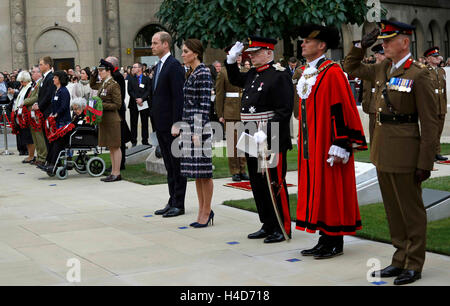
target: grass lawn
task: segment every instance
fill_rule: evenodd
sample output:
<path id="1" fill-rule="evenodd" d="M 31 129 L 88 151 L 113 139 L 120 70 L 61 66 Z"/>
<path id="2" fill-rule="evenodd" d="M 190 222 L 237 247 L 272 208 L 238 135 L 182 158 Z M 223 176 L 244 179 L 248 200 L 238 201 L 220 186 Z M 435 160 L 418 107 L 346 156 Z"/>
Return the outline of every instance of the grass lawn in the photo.
<path id="1" fill-rule="evenodd" d="M 363 229 L 357 232 L 357 236 L 367 239 L 390 243 L 391 241 L 384 207 L 382 203 L 366 205 L 360 207 L 360 211 Z M 428 222 L 427 233 L 427 250 L 433 252 L 450 255 L 450 218 L 436 221 Z M 450 191 L 450 176 L 446 177 L 428 179 L 422 186 L 425 188 Z M 256 212 L 256 206 L 253 198 L 241 200 L 226 201 L 222 204 L 251 211 Z M 291 194 L 289 199 L 290 203 L 291 220 L 296 221 L 296 208 L 297 194 Z"/>

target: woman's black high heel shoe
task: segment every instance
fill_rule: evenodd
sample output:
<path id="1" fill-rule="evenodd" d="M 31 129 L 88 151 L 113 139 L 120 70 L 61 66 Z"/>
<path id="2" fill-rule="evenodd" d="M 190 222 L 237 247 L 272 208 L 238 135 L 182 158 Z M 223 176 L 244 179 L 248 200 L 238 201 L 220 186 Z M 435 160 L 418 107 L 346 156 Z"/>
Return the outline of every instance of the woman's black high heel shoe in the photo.
<path id="1" fill-rule="evenodd" d="M 194 222 L 190 224 L 191 227 L 195 227 L 196 224 L 198 224 L 198 222 Z"/>
<path id="2" fill-rule="evenodd" d="M 207 227 L 210 222 L 212 227 L 213 223 L 214 217 L 214 212 L 211 210 L 209 217 L 209 218 L 206 224 L 201 224 L 199 223 L 192 225 L 194 228 L 200 228 Z"/>

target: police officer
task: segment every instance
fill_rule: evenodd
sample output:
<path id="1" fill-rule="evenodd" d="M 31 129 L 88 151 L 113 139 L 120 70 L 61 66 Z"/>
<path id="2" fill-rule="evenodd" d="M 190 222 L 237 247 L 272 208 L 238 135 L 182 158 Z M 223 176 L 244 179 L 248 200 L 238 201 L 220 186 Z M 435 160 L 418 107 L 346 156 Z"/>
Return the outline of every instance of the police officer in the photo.
<path id="1" fill-rule="evenodd" d="M 230 50 L 225 64 L 231 84 L 244 88 L 241 106 L 241 121 L 259 126 L 267 126 L 266 134 L 268 145 L 271 150 L 276 152 L 277 163 L 275 167 L 269 169 L 269 176 L 274 193 L 283 229 L 278 222 L 274 208 L 268 183 L 264 173 L 261 173 L 257 158 L 246 155 L 250 181 L 260 220 L 263 224 L 261 230 L 248 235 L 248 239 L 256 239 L 265 238 L 264 243 L 279 242 L 285 240 L 283 230 L 290 237 L 291 233 L 291 221 L 289 211 L 289 198 L 285 178 L 287 166 L 286 156 L 287 150 L 292 149 L 289 124 L 293 108 L 294 90 L 291 77 L 284 67 L 274 66 L 274 48 L 277 41 L 269 38 L 250 36 L 247 51 L 254 67 L 247 72 L 240 72 L 236 64 L 237 57 L 242 53 L 244 46 L 241 42 L 237 42 Z M 276 150 L 275 145 L 277 141 L 280 149 Z M 278 134 L 275 130 L 278 124 L 279 129 Z"/>
<path id="2" fill-rule="evenodd" d="M 444 127 L 445 121 L 445 117 L 447 110 L 446 82 L 446 73 L 443 68 L 439 67 L 440 61 L 440 56 L 439 47 L 435 46 L 425 51 L 424 56 L 426 60 L 428 68 L 430 71 L 433 78 L 434 86 L 434 91 L 436 98 L 438 113 L 438 124 L 439 122 L 438 140 L 440 140 L 442 132 Z M 437 142 L 436 152 L 435 161 L 446 161 L 448 158 L 441 155 L 440 141 Z"/>
<path id="3" fill-rule="evenodd" d="M 380 24 L 382 30 L 376 29 L 363 37 L 360 46 L 355 46 L 346 58 L 344 64 L 345 70 L 355 76 L 375 82 L 375 100 L 377 112 L 377 122 L 375 126 L 371 151 L 371 159 L 377 169 L 378 179 L 388 220 L 392 243 L 396 249 L 390 266 L 376 272 L 382 277 L 397 277 L 393 284 L 400 285 L 410 283 L 420 279 L 425 257 L 427 217 L 422 198 L 421 182 L 428 178 L 433 167 L 438 129 L 434 88 L 430 72 L 424 65 L 413 60 L 410 51 L 411 36 L 415 27 L 404 23 L 382 20 Z M 365 51 L 378 39 L 382 39 L 385 56 L 390 59 L 374 65 L 361 64 Z"/>
<path id="4" fill-rule="evenodd" d="M 225 127 L 230 124 L 234 126 L 234 123 L 240 121 L 240 114 L 242 94 L 242 89 L 231 84 L 228 78 L 227 68 L 222 68 L 218 74 L 215 84 L 216 96 L 216 100 L 215 104 L 216 112 L 220 122 L 224 124 Z M 236 148 L 237 138 L 237 131 L 233 128 L 227 135 L 227 149 L 229 170 L 232 175 L 232 181 L 239 182 L 242 180 L 250 180 L 246 172 L 246 163 L 244 157 L 238 157 Z M 242 57 L 238 57 L 236 65 L 239 66 L 242 59 Z M 225 49 L 226 54 L 230 50 L 232 46 L 230 46 Z"/>

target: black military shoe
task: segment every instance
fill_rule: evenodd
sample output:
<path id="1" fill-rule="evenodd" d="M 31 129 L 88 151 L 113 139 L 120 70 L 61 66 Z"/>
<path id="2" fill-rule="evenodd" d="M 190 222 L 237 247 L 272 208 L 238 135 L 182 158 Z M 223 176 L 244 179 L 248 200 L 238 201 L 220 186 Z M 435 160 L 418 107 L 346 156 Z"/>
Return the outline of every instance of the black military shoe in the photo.
<path id="1" fill-rule="evenodd" d="M 327 247 L 324 247 L 319 250 L 314 256 L 315 259 L 325 259 L 332 258 L 336 256 L 344 254 L 343 253 L 343 247 L 341 246 L 331 246 Z"/>
<path id="2" fill-rule="evenodd" d="M 264 239 L 264 243 L 275 243 L 284 241 L 285 239 L 282 233 L 278 232 L 274 232 L 274 233 L 270 235 Z"/>
<path id="3" fill-rule="evenodd" d="M 388 277 L 392 277 L 399 276 L 403 271 L 403 269 L 395 267 L 390 265 L 390 266 L 387 267 L 381 270 L 373 272 L 372 275 L 372 277 L 374 277 L 378 276 L 384 278 Z"/>
<path id="4" fill-rule="evenodd" d="M 240 179 L 246 181 L 250 180 L 248 175 L 245 173 L 241 173 L 240 175 Z"/>
<path id="5" fill-rule="evenodd" d="M 163 209 L 157 210 L 155 211 L 155 215 L 163 215 L 168 212 L 171 207 L 168 203 Z"/>
<path id="6" fill-rule="evenodd" d="M 269 234 L 265 229 L 261 228 L 260 230 L 254 233 L 252 233 L 248 235 L 248 239 L 260 239 L 265 238 L 269 236 Z"/>
<path id="7" fill-rule="evenodd" d="M 412 283 L 416 281 L 417 280 L 421 279 L 421 273 L 413 270 L 405 270 L 394 280 L 394 284 L 397 285 L 402 285 Z"/>
<path id="8" fill-rule="evenodd" d="M 313 256 L 317 254 L 325 245 L 319 241 L 319 243 L 317 245 L 310 249 L 302 250 L 301 253 L 304 256 Z"/>
<path id="9" fill-rule="evenodd" d="M 232 175 L 232 181 L 235 182 L 240 182 L 241 180 L 241 178 L 239 174 L 236 174 Z"/>
<path id="10" fill-rule="evenodd" d="M 438 161 L 444 161 L 448 160 L 448 158 L 443 156 L 439 154 L 438 153 L 435 157 L 435 160 Z"/>

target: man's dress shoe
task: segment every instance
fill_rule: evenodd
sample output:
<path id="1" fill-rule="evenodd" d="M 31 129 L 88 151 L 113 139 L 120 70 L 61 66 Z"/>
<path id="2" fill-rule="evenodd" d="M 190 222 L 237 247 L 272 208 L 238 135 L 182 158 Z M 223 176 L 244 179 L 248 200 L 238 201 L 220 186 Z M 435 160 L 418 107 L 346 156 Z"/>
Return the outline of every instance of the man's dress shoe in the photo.
<path id="1" fill-rule="evenodd" d="M 317 254 L 324 246 L 320 241 L 317 245 L 310 249 L 302 250 L 301 253 L 304 256 L 313 256 Z"/>
<path id="2" fill-rule="evenodd" d="M 167 204 L 164 208 L 159 210 L 155 211 L 155 215 L 162 215 L 166 213 L 171 208 L 169 204 Z"/>
<path id="3" fill-rule="evenodd" d="M 421 278 L 421 273 L 413 270 L 404 270 L 394 281 L 394 285 L 402 285 L 412 283 Z"/>
<path id="4" fill-rule="evenodd" d="M 264 239 L 264 243 L 272 243 L 281 242 L 285 240 L 285 239 L 282 233 L 278 232 L 274 232 L 266 238 Z"/>
<path id="5" fill-rule="evenodd" d="M 163 214 L 163 217 L 175 217 L 181 215 L 183 215 L 185 213 L 184 209 L 177 208 L 175 207 L 171 207 L 167 212 Z"/>
<path id="6" fill-rule="evenodd" d="M 114 175 L 110 175 L 104 179 L 101 180 L 104 182 L 112 182 L 121 181 L 121 175 L 116 176 Z"/>
<path id="7" fill-rule="evenodd" d="M 344 254 L 343 253 L 343 247 L 341 246 L 327 246 L 322 248 L 314 255 L 314 259 L 325 259 L 332 258 L 336 256 Z"/>
<path id="8" fill-rule="evenodd" d="M 260 229 L 260 230 L 254 233 L 249 234 L 248 237 L 250 239 L 258 239 L 265 238 L 269 236 L 269 234 L 266 230 L 262 229 Z"/>
<path id="9" fill-rule="evenodd" d="M 374 277 L 378 276 L 382 278 L 392 277 L 399 276 L 403 271 L 403 269 L 395 267 L 390 265 L 383 269 L 372 273 L 372 277 Z"/>
<path id="10" fill-rule="evenodd" d="M 438 161 L 447 161 L 448 159 L 448 158 L 439 154 L 438 153 L 435 157 L 435 160 Z"/>

